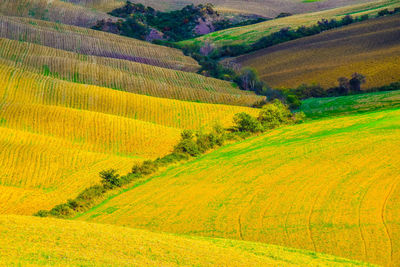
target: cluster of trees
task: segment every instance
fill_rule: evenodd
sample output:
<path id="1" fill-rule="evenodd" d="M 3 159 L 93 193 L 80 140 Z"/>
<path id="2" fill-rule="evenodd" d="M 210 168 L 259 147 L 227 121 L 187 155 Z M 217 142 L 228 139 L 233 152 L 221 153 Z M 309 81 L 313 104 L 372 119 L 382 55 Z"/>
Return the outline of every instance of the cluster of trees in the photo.
<path id="1" fill-rule="evenodd" d="M 344 77 L 340 77 L 338 80 L 338 85 L 327 89 L 323 87 L 318 84 L 310 84 L 312 85 L 303 84 L 298 87 L 294 89 L 282 89 L 283 93 L 286 95 L 286 99 L 291 99 L 287 102 L 294 101 L 299 102 L 305 99 L 315 97 L 315 98 L 322 97 L 343 96 L 371 92 L 385 91 L 400 90 L 400 82 L 395 82 L 387 85 L 365 89 L 362 88 L 362 86 L 365 82 L 366 77 L 359 73 L 353 73 L 350 78 Z"/>
<path id="2" fill-rule="evenodd" d="M 276 100 L 263 106 L 258 116 L 254 117 L 246 113 L 239 113 L 234 116 L 234 127 L 226 129 L 217 124 L 209 132 L 201 131 L 184 130 L 181 134 L 181 140 L 175 147 L 171 154 L 155 160 L 149 160 L 134 165 L 128 174 L 121 176 L 115 169 L 111 169 L 100 172 L 101 184 L 95 185 L 88 188 L 82 192 L 74 199 L 70 199 L 65 203 L 56 206 L 49 211 L 43 210 L 36 213 L 35 216 L 45 217 L 49 216 L 63 218 L 67 218 L 72 216 L 79 212 L 86 211 L 91 207 L 100 199 L 104 198 L 106 193 L 110 190 L 121 187 L 132 182 L 140 182 L 146 176 L 153 174 L 161 168 L 171 164 L 187 160 L 191 157 L 196 157 L 216 147 L 221 146 L 228 140 L 235 140 L 239 138 L 244 138 L 256 133 L 260 133 L 287 124 L 298 123 L 304 121 L 304 113 L 293 114 L 286 105 L 278 100 Z"/>
<path id="3" fill-rule="evenodd" d="M 108 13 L 113 16 L 123 18 L 117 22 L 101 20 L 97 22 L 93 29 L 112 32 L 118 34 L 139 39 L 145 40 L 152 29 L 155 29 L 162 33 L 162 39 L 174 42 L 192 38 L 199 35 L 194 30 L 199 23 L 199 19 L 205 20 L 211 19 L 214 30 L 220 30 L 232 27 L 254 24 L 266 20 L 261 18 L 246 20 L 237 23 L 227 19 L 219 19 L 220 15 L 214 8 L 212 4 L 188 5 L 181 9 L 169 12 L 164 12 L 158 11 L 150 7 L 147 7 L 142 4 L 137 4 L 127 1 L 125 5 Z"/>

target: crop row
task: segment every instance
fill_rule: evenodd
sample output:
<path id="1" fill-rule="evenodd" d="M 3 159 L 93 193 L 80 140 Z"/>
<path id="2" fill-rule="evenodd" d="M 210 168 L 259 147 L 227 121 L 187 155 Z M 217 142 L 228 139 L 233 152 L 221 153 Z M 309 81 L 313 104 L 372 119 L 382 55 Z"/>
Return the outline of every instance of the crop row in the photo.
<path id="1" fill-rule="evenodd" d="M 29 42 L 86 55 L 91 55 L 121 59 L 152 65 L 181 70 L 193 71 L 198 69 L 198 65 L 196 61 L 190 57 L 184 56 L 182 52 L 176 49 L 154 45 L 141 41 L 112 34 L 86 29 L 49 22 L 44 22 L 37 20 L 23 18 L 0 16 L 0 37 L 21 41 Z"/>

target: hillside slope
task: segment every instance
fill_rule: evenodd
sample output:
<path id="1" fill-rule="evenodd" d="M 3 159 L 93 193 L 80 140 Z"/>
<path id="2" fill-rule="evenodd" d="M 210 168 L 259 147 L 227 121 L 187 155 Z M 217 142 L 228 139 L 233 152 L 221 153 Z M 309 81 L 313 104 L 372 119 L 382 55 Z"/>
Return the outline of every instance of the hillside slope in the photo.
<path id="1" fill-rule="evenodd" d="M 197 129 L 211 127 L 215 122 L 227 127 L 231 125 L 234 114 L 241 112 L 247 112 L 254 115 L 258 113 L 257 109 L 227 105 L 204 104 L 139 95 L 107 88 L 65 81 L 0 64 L 0 144 L 2 148 L 0 154 L 0 166 L 3 170 L 0 175 L 0 196 L 5 201 L 0 201 L 0 213 L 32 214 L 38 210 L 50 208 L 75 196 L 85 188 L 99 182 L 98 172 L 110 168 L 115 168 L 124 173 L 128 172 L 135 162 L 162 156 L 169 153 L 178 141 L 182 129 Z"/>
<path id="2" fill-rule="evenodd" d="M 255 138 L 225 147 L 181 166 L 170 169 L 141 186 L 115 196 L 83 215 L 78 219 L 162 231 L 195 235 L 231 238 L 256 241 L 312 250 L 383 265 L 400 265 L 399 191 L 400 141 L 400 109 L 370 113 L 308 122 L 303 124 L 281 128 Z"/>
<path id="3" fill-rule="evenodd" d="M 117 35 L 74 26 L 34 19 L 19 17 L 0 16 L 0 37 L 21 41 L 28 42 L 81 54 L 86 55 L 90 55 L 127 60 L 152 65 L 179 70 L 192 71 L 196 71 L 199 67 L 198 63 L 193 59 L 183 55 L 182 51 L 175 49 L 152 44 L 142 41 Z"/>
<path id="4" fill-rule="evenodd" d="M 354 4 L 362 2 L 367 2 L 372 0 L 335 0 L 315 1 L 293 0 L 166 0 L 162 1 L 156 0 L 134 0 L 133 2 L 145 4 L 161 10 L 172 10 L 181 8 L 186 5 L 191 4 L 203 4 L 210 3 L 214 4 L 217 9 L 223 12 L 244 13 L 256 14 L 268 17 L 276 17 L 280 12 L 303 13 Z M 109 10 L 121 5 L 122 0 L 67 0 L 67 2 L 78 3 L 84 6 L 95 8 L 101 10 Z"/>
<path id="5" fill-rule="evenodd" d="M 66 1 L 58 0 L 2 0 L 0 3 L 0 15 L 12 16 L 27 17 L 44 20 L 85 27 L 93 27 L 98 21 L 103 19 L 108 20 L 116 20 L 112 16 L 105 14 L 107 13 L 97 11 L 90 8 L 86 8 L 82 6 L 71 4 Z"/>
<path id="6" fill-rule="evenodd" d="M 345 266 L 370 266 L 366 264 L 348 260 L 328 255 L 319 254 L 308 251 L 298 250 L 258 243 L 219 239 L 191 237 L 137 230 L 109 225 L 105 225 L 71 221 L 18 216 L 0 216 L 0 261 L 4 264 L 18 265 L 35 264 L 41 265 L 96 266 L 201 266 L 209 265 L 220 266 L 264 266 L 268 265 L 301 266 L 332 266 L 336 265 Z"/>
<path id="7" fill-rule="evenodd" d="M 90 56 L 39 45 L 0 38 L 0 64 L 25 70 L 50 77 L 80 83 L 96 85 L 124 91 L 160 97 L 184 100 L 250 106 L 264 98 L 252 93 L 235 88 L 232 83 L 203 76 L 193 73 L 173 70 L 131 61 L 106 57 Z"/>
<path id="8" fill-rule="evenodd" d="M 296 15 L 272 20 L 252 25 L 232 28 L 215 32 L 193 39 L 180 42 L 182 44 L 189 44 L 193 43 L 197 44 L 201 44 L 207 41 L 218 47 L 218 46 L 240 44 L 244 44 L 249 45 L 254 43 L 264 36 L 266 36 L 283 28 L 291 27 L 289 28 L 296 29 L 301 26 L 310 26 L 315 24 L 322 19 L 341 19 L 343 16 L 348 15 L 359 16 L 365 14 L 377 14 L 379 10 L 387 8 L 392 9 L 400 6 L 400 0 L 378 0 L 371 2 L 351 5 L 317 12 Z"/>
<path id="9" fill-rule="evenodd" d="M 289 87 L 294 88 L 304 83 L 308 84 L 317 83 L 326 88 L 337 86 L 339 77 L 350 77 L 355 72 L 361 73 L 366 76 L 366 83 L 363 87 L 368 88 L 381 86 L 400 81 L 400 14 L 387 17 L 378 18 L 351 25 L 338 29 L 329 31 L 313 36 L 296 40 L 278 45 L 236 58 L 234 62 L 243 67 L 250 66 L 257 70 L 261 79 L 271 86 L 276 87 Z"/>

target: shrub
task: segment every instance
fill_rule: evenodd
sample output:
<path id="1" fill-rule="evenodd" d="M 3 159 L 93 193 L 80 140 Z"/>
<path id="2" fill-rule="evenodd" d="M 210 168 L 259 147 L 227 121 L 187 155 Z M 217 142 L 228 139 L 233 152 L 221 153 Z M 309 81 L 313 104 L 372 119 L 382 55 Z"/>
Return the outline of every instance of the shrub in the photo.
<path id="1" fill-rule="evenodd" d="M 88 201 L 101 196 L 105 191 L 105 189 L 103 186 L 99 185 L 95 185 L 85 189 L 85 190 L 80 193 L 76 199 L 79 200 L 84 201 L 82 202 Z"/>
<path id="2" fill-rule="evenodd" d="M 115 173 L 118 172 L 114 169 L 111 169 L 107 170 L 100 172 L 101 182 L 105 188 L 111 189 L 116 187 L 120 187 L 121 186 L 121 182 L 119 174 Z"/>
<path id="3" fill-rule="evenodd" d="M 255 118 L 248 114 L 244 112 L 236 114 L 235 115 L 233 119 L 235 124 L 234 129 L 235 131 L 240 132 L 248 132 L 253 133 L 262 132 L 263 130 L 261 123 Z"/>
<path id="4" fill-rule="evenodd" d="M 257 119 L 262 125 L 264 129 L 272 129 L 278 127 L 283 124 L 287 124 L 293 122 L 292 115 L 287 105 L 283 104 L 280 100 L 275 100 L 271 103 L 269 103 L 263 106 Z"/>
<path id="5" fill-rule="evenodd" d="M 48 217 L 50 215 L 49 212 L 49 211 L 44 210 L 40 210 L 34 214 L 34 216 L 43 217 Z"/>
<path id="6" fill-rule="evenodd" d="M 157 171 L 158 167 L 157 163 L 155 161 L 147 160 L 140 164 L 139 163 L 133 166 L 131 174 L 143 175 L 148 175 Z"/>
<path id="7" fill-rule="evenodd" d="M 52 209 L 51 209 L 49 213 L 53 216 L 58 217 L 67 217 L 73 214 L 74 213 L 72 209 L 71 209 L 69 205 L 64 203 L 56 206 Z"/>

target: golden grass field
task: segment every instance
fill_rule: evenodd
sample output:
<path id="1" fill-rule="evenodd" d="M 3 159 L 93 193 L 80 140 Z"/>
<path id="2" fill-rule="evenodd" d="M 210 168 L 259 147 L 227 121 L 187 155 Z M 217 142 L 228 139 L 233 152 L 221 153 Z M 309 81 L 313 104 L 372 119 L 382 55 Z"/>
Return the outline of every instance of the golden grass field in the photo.
<path id="1" fill-rule="evenodd" d="M 32 264 L 36 265 L 89 266 L 230 266 L 371 266 L 363 263 L 308 251 L 292 249 L 259 243 L 232 240 L 194 237 L 174 235 L 165 233 L 158 233 L 115 226 L 45 218 L 40 218 L 10 215 L 6 216 L 2 215 L 0 219 L 0 262 L 7 265 L 23 265 Z"/>
<path id="2" fill-rule="evenodd" d="M 73 52 L 85 55 L 90 55 L 127 60 L 142 63 L 179 70 L 192 71 L 196 71 L 199 67 L 198 63 L 193 59 L 184 55 L 180 50 L 152 44 L 142 41 L 109 33 L 73 26 L 57 23 L 20 17 L 16 17 L 0 16 L 0 37 L 19 41 L 23 41 L 37 44 Z"/>
<path id="3" fill-rule="evenodd" d="M 358 23 L 338 29 L 325 32 L 321 34 L 288 42 L 235 58 L 233 62 L 243 67 L 249 66 L 257 70 L 262 80 L 273 87 L 284 87 L 295 88 L 304 83 L 309 84 L 316 83 L 326 88 L 338 86 L 338 77 L 350 77 L 355 72 L 361 73 L 366 76 L 366 82 L 363 87 L 368 88 L 386 85 L 400 80 L 400 14 L 387 17 L 379 18 Z"/>
<path id="4" fill-rule="evenodd" d="M 313 121 L 298 125 L 284 127 L 252 139 L 224 147 L 181 166 L 171 168 L 140 186 L 112 197 L 78 218 L 89 221 L 191 235 L 219 237 L 261 242 L 316 251 L 387 266 L 396 266 L 400 264 L 399 192 L 398 181 L 400 153 L 399 146 L 400 110 L 396 109 Z"/>
<path id="5" fill-rule="evenodd" d="M 264 98 L 251 92 L 240 90 L 232 85 L 232 83 L 212 78 L 205 77 L 194 73 L 173 70 L 145 64 L 119 59 L 84 55 L 39 45 L 0 38 L 0 63 L 6 65 L 22 69 L 60 79 L 87 84 L 102 86 L 128 92 L 150 95 L 160 97 L 194 101 L 242 105 L 250 106 L 256 102 L 260 101 Z"/>
<path id="6" fill-rule="evenodd" d="M 240 44 L 247 44 L 249 45 L 254 43 L 264 36 L 266 36 L 283 28 L 289 27 L 295 29 L 301 26 L 310 26 L 315 24 L 322 19 L 339 19 L 346 15 L 359 16 L 365 14 L 375 14 L 380 10 L 385 8 L 392 9 L 400 6 L 400 0 L 378 0 L 376 1 L 351 5 L 317 12 L 302 14 L 276 19 L 252 25 L 232 28 L 215 32 L 193 39 L 180 42 L 182 44 L 190 44 L 192 43 L 201 44 L 207 41 L 218 47 L 218 46 Z"/>
<path id="7" fill-rule="evenodd" d="M 0 213 L 31 214 L 41 209 L 48 209 L 76 195 L 84 189 L 99 181 L 98 173 L 104 169 L 116 168 L 123 174 L 128 172 L 135 162 L 150 159 L 168 154 L 178 141 L 182 129 L 197 129 L 210 127 L 216 122 L 227 127 L 231 125 L 234 114 L 241 112 L 247 112 L 255 115 L 259 112 L 255 109 L 230 105 L 220 105 L 188 102 L 135 94 L 102 87 L 65 81 L 0 64 L 0 144 L 2 148 L 0 154 L 0 165 L 3 171 L 0 175 Z"/>
<path id="8" fill-rule="evenodd" d="M 10 16 L 29 17 L 44 20 L 85 27 L 90 27 L 95 25 L 98 20 L 106 19 L 116 19 L 111 16 L 106 14 L 107 13 L 97 11 L 91 8 L 87 8 L 60 0 L 2 0 L 0 3 L 0 14 Z"/>

